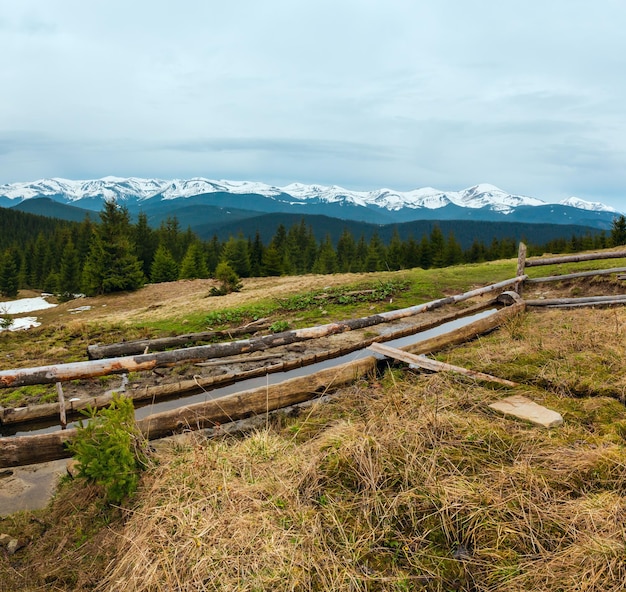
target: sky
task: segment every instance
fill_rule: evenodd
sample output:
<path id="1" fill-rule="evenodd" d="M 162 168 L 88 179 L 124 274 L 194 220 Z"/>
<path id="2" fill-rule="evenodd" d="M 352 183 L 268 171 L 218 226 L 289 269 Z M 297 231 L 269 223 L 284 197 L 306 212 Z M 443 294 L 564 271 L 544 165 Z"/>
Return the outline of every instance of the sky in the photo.
<path id="1" fill-rule="evenodd" d="M 0 0 L 0 184 L 54 177 L 88 179 L 110 176 L 170 179 L 195 177 L 256 181 L 282 186 L 294 182 L 340 186 L 353 190 L 434 188 L 456 190 L 487 182 L 511 193 L 536 197 L 551 202 L 574 196 L 626 210 L 626 3 L 622 0 L 346 0 L 195 0 L 105 0 Z"/>

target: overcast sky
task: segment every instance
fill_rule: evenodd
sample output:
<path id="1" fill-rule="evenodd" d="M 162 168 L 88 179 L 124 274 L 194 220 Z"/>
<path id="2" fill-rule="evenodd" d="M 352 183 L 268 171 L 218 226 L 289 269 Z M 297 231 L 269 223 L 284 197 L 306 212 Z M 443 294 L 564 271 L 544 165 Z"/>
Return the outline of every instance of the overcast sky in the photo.
<path id="1" fill-rule="evenodd" d="M 403 191 L 428 186 L 455 191 L 484 181 L 510 192 L 556 201 L 573 195 L 626 210 L 626 2 L 622 0 L 325 0 L 175 0 L 54 0 L 0 0 L 0 184 L 50 177 L 85 179 L 107 176 L 249 180 L 281 185 L 296 181 L 365 190 L 387 187 Z"/>

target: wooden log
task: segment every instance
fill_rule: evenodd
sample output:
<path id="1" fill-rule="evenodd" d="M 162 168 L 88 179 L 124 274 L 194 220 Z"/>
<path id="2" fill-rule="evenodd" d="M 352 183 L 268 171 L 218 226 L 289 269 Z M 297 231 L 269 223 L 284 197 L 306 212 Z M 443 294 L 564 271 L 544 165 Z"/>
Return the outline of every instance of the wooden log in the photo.
<path id="1" fill-rule="evenodd" d="M 494 306 L 497 298 L 463 309 L 454 311 L 438 318 L 385 333 L 382 337 L 374 336 L 346 346 L 302 357 L 289 361 L 282 361 L 270 366 L 263 366 L 239 373 L 229 373 L 213 377 L 196 377 L 191 380 L 178 381 L 174 383 L 132 390 L 128 391 L 127 396 L 137 403 L 161 399 L 172 396 L 179 396 L 204 390 L 208 390 L 268 374 L 287 371 L 350 353 L 366 347 L 377 339 L 388 341 L 428 330 L 448 322 L 480 312 Z M 18 408 L 0 408 L 0 425 L 11 425 L 30 422 L 59 416 L 59 403 L 52 403 Z M 113 396 L 105 394 L 99 396 L 67 401 L 67 414 L 75 415 L 88 408 L 100 409 L 110 404 Z M 241 360 L 252 361 L 260 359 L 259 357 L 241 358 Z M 224 358 L 221 363 L 227 364 L 232 362 L 232 358 Z"/>
<path id="2" fill-rule="evenodd" d="M 4 438 L 0 438 L 0 468 L 12 467 L 38 463 L 70 457 L 71 453 L 67 448 L 67 443 L 76 437 L 77 429 L 66 429 L 44 434 L 33 435 Z"/>
<path id="3" fill-rule="evenodd" d="M 281 354 L 266 354 L 259 356 L 249 356 L 231 357 L 223 359 L 197 363 L 196 366 L 201 367 L 212 367 L 218 365 L 224 365 L 242 363 L 251 363 L 279 358 L 281 357 Z"/>
<path id="4" fill-rule="evenodd" d="M 526 300 L 527 306 L 535 307 L 548 306 L 579 305 L 584 304 L 588 305 L 614 303 L 622 303 L 626 302 L 626 295 L 616 295 L 612 296 L 600 296 L 588 297 L 566 298 L 540 299 Z"/>
<path id="5" fill-rule="evenodd" d="M 601 270 L 594 270 L 582 272 L 567 274 L 550 276 L 535 278 L 530 278 L 525 282 L 531 284 L 566 280 L 585 277 L 589 277 L 614 274 L 615 273 L 626 272 L 626 267 L 620 267 L 616 268 L 613 268 Z M 618 274 L 618 279 L 621 279 Z"/>
<path id="6" fill-rule="evenodd" d="M 203 428 L 263 413 L 317 397 L 333 389 L 343 386 L 372 371 L 376 366 L 376 359 L 372 356 L 343 364 L 310 375 L 200 403 L 181 407 L 175 410 L 151 415 L 139 421 L 138 425 L 144 435 L 151 440 L 176 432 Z M 46 434 L 0 438 L 0 468 L 37 463 L 70 456 L 65 444 L 75 436 L 76 430 L 69 429 Z M 430 353 L 477 336 L 480 331 L 489 331 L 525 309 L 522 301 L 485 318 L 443 335 L 422 341 L 403 349 L 412 353 Z"/>
<path id="7" fill-rule="evenodd" d="M 395 348 L 374 342 L 368 349 L 385 356 L 395 359 L 429 370 L 437 372 L 448 371 L 458 373 L 471 378 L 478 380 L 500 384 L 509 387 L 514 387 L 519 385 L 514 382 L 484 373 L 430 359 L 422 355 L 417 355 L 406 352 L 401 349 Z"/>
<path id="8" fill-rule="evenodd" d="M 173 410 L 151 415 L 137 422 L 140 429 L 150 440 L 171 434 L 187 430 L 196 430 L 261 414 L 315 398 L 350 383 L 374 371 L 376 367 L 376 358 L 368 357 L 324 370 L 309 376 L 295 378 L 276 384 L 254 389 L 193 405 L 186 406 Z"/>
<path id="9" fill-rule="evenodd" d="M 104 345 L 100 344 L 88 345 L 87 350 L 88 358 L 91 360 L 141 354 L 150 351 L 161 351 L 171 348 L 179 347 L 189 343 L 208 341 L 226 337 L 230 339 L 236 336 L 248 334 L 269 327 L 268 318 L 263 318 L 243 326 L 227 330 L 200 332 L 160 338 L 135 340 Z"/>
<path id="10" fill-rule="evenodd" d="M 524 280 L 526 275 L 464 293 L 408 308 L 385 312 L 367 317 L 336 322 L 325 325 L 277 333 L 247 340 L 198 346 L 183 349 L 132 356 L 20 369 L 0 371 L 0 388 L 16 387 L 80 379 L 166 367 L 184 363 L 195 363 L 211 358 L 226 357 L 294 343 L 368 327 L 428 311 L 449 304 L 463 301 L 476 296 L 499 290 Z"/>
<path id="11" fill-rule="evenodd" d="M 526 244 L 520 241 L 518 249 L 518 257 L 517 270 L 516 274 L 518 277 L 524 275 L 525 266 L 526 262 L 527 250 Z M 518 282 L 520 283 L 516 284 L 514 289 L 521 298 L 523 291 L 523 282 Z"/>
<path id="12" fill-rule="evenodd" d="M 488 333 L 496 329 L 507 321 L 524 312 L 525 308 L 525 301 L 522 301 L 500 310 L 484 318 L 468 324 L 454 331 L 447 333 L 403 347 L 403 350 L 415 354 L 422 354 L 431 353 L 445 349 L 445 348 L 467 342 L 477 337 Z"/>
<path id="13" fill-rule="evenodd" d="M 56 386 L 58 397 L 59 408 L 60 424 L 62 429 L 66 429 L 67 423 L 67 419 L 65 401 L 62 385 L 60 382 L 56 382 Z"/>
<path id="14" fill-rule="evenodd" d="M 466 292 L 462 294 L 448 297 L 432 301 L 424 304 L 413 306 L 413 307 L 380 313 L 378 316 L 385 318 L 387 320 L 394 320 L 402 318 L 406 316 L 417 314 L 435 309 L 448 304 L 458 303 L 468 299 L 503 289 L 514 285 L 528 278 L 525 274 L 517 277 L 494 284 L 481 288 Z"/>
<path id="15" fill-rule="evenodd" d="M 611 252 L 591 253 L 576 255 L 568 255 L 545 258 L 531 259 L 526 260 L 525 266 L 530 267 L 566 263 L 617 258 L 626 258 L 626 251 L 621 251 L 617 252 Z"/>

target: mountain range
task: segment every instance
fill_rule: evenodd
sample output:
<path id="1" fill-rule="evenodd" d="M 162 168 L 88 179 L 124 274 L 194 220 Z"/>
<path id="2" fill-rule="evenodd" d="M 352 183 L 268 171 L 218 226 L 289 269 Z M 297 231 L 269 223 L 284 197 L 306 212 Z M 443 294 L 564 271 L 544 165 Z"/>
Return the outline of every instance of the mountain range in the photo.
<path id="1" fill-rule="evenodd" d="M 133 216 L 144 211 L 152 225 L 157 225 L 169 216 L 176 216 L 183 227 L 189 226 L 204 236 L 216 228 L 268 214 L 320 215 L 343 220 L 383 225 L 417 221 L 456 220 L 578 225 L 598 229 L 609 229 L 618 211 L 599 202 L 590 202 L 574 197 L 552 204 L 533 197 L 510 194 L 492 185 L 482 184 L 458 191 L 444 191 L 428 187 L 404 192 L 384 188 L 367 192 L 350 190 L 337 186 L 307 185 L 295 183 L 280 187 L 249 181 L 218 181 L 201 178 L 175 180 L 106 177 L 96 180 L 79 181 L 56 178 L 24 183 L 15 183 L 0 186 L 0 207 L 9 207 L 28 212 L 69 219 L 82 220 L 87 212 L 101 211 L 103 200 L 114 200 L 125 205 Z"/>

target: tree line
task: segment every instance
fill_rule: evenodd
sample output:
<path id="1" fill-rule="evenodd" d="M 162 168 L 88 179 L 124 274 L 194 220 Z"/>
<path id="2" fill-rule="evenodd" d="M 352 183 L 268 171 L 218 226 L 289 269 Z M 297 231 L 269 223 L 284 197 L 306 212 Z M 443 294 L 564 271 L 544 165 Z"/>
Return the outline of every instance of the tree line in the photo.
<path id="1" fill-rule="evenodd" d="M 263 243 L 257 230 L 254 237 L 232 236 L 221 242 L 217 237 L 204 241 L 189 229 L 183 231 L 176 217 L 167 218 L 156 230 L 149 226 L 147 216 L 141 213 L 134 224 L 126 208 L 112 201 L 106 203 L 97 223 L 87 218 L 82 223 L 48 222 L 33 236 L 34 223 L 17 216 L 15 224 L 21 233 L 8 245 L 6 232 L 0 255 L 0 295 L 12 297 L 21 289 L 45 290 L 67 299 L 78 293 L 93 295 L 137 289 L 147 282 L 155 283 L 185 279 L 217 277 L 232 287 L 238 286 L 238 278 L 265 276 L 296 275 L 311 273 L 329 274 L 339 272 L 371 272 L 419 267 L 424 269 L 514 257 L 518 251 L 514 239 L 493 239 L 488 245 L 476 238 L 468 249 L 463 249 L 452 231 L 445 236 L 437 224 L 430 233 L 402 240 L 396 229 L 386 245 L 375 232 L 368 241 L 362 236 L 357 238 L 346 228 L 334 245 L 329 235 L 318 241 L 304 219 L 288 228 L 280 224 L 269 242 Z M 615 219 L 609 236 L 603 232 L 555 240 L 542 245 L 529 245 L 529 254 L 573 252 L 626 244 L 626 220 L 622 216 Z"/>

